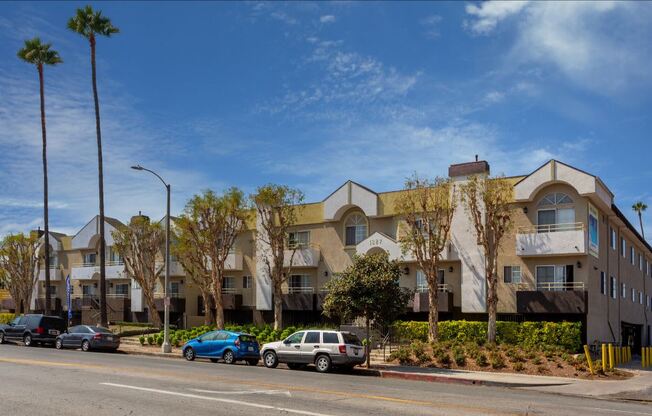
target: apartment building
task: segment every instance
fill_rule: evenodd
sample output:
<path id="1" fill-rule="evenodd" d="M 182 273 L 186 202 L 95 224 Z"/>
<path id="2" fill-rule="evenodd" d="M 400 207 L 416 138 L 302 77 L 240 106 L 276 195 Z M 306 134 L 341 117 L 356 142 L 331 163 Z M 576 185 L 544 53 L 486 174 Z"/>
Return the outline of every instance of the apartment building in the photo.
<path id="1" fill-rule="evenodd" d="M 583 322 L 586 341 L 615 342 L 650 345 L 650 316 L 652 305 L 652 249 L 615 205 L 613 194 L 598 177 L 558 161 L 552 160 L 527 175 L 508 178 L 514 185 L 515 225 L 511 234 L 505 237 L 499 259 L 499 320 L 565 320 Z M 314 322 L 320 320 L 325 283 L 352 263 L 352 256 L 384 251 L 402 264 L 401 285 L 415 292 L 406 308 L 405 318 L 427 320 L 427 284 L 412 255 L 402 253 L 398 236 L 400 218 L 396 211 L 395 202 L 402 191 L 378 193 L 350 180 L 320 202 L 304 204 L 299 210 L 299 220 L 288 237 L 287 267 L 292 249 L 296 249 L 287 283 L 283 287 L 284 319 L 288 322 Z M 464 208 L 460 205 L 454 216 L 450 241 L 442 256 L 439 303 L 440 319 L 486 319 L 486 281 L 484 275 L 484 257 Z M 96 216 L 74 236 L 51 233 L 52 250 L 55 255 L 51 261 L 53 291 L 58 310 L 65 311 L 65 277 L 70 275 L 73 285 L 72 307 L 76 319 L 91 320 L 97 318 L 98 268 L 98 220 Z M 268 251 L 253 225 L 239 237 L 227 261 L 224 295 L 225 314 L 228 321 L 271 321 L 273 304 L 269 277 L 265 275 L 264 257 Z M 125 273 L 121 259 L 112 249 L 111 231 L 122 224 L 118 221 L 107 217 L 107 272 L 109 312 L 111 320 L 146 320 L 146 309 L 140 289 Z M 173 257 L 171 265 L 172 322 L 189 326 L 203 323 L 204 306 L 197 288 L 187 279 L 181 265 Z M 471 175 L 489 175 L 489 165 L 485 160 L 449 166 L 449 176 L 457 183 L 462 183 Z M 34 308 L 39 309 L 44 287 L 40 276 Z M 163 310 L 162 288 L 160 284 L 156 301 Z"/>

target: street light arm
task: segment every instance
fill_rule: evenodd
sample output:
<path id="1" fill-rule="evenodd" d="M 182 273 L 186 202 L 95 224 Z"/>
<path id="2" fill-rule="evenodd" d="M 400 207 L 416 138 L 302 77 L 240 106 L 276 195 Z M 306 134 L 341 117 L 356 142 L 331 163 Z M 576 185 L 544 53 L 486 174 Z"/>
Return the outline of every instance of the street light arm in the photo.
<path id="1" fill-rule="evenodd" d="M 139 165 L 134 169 L 146 171 L 154 175 L 163 183 L 165 187 L 168 187 L 168 185 L 159 174 L 158 174 L 152 170 L 148 169 Z"/>

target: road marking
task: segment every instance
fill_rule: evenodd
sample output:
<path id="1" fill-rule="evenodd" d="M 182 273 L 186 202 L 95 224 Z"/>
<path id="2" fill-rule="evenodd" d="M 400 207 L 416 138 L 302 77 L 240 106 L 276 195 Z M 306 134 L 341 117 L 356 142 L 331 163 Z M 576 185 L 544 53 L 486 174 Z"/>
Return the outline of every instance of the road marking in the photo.
<path id="1" fill-rule="evenodd" d="M 640 412 L 630 411 L 615 409 L 610 409 L 594 407 L 582 407 L 582 409 L 591 410 L 595 410 L 607 412 L 612 412 L 628 414 L 637 415 L 648 415 L 652 414 L 650 412 L 644 413 Z"/>
<path id="2" fill-rule="evenodd" d="M 191 391 L 202 393 L 216 394 L 233 395 L 261 394 L 270 395 L 284 395 L 290 397 L 292 396 L 289 390 L 259 390 L 237 391 L 220 391 L 197 389 L 188 389 Z"/>
<path id="3" fill-rule="evenodd" d="M 303 415 L 310 416 L 332 416 L 326 414 L 300 410 L 273 406 L 242 401 L 231 399 L 203 396 L 195 394 L 184 393 L 164 390 L 112 383 L 99 383 L 102 385 L 119 388 L 135 390 L 162 394 L 197 399 L 227 403 L 236 405 L 252 407 L 256 408 Z"/>

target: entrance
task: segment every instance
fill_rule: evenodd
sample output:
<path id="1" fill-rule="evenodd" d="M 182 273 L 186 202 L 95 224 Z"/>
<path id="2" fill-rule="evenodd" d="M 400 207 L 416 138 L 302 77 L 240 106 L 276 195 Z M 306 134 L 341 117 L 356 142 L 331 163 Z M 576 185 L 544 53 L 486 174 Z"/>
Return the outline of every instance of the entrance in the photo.
<path id="1" fill-rule="evenodd" d="M 640 351 L 641 345 L 642 325 L 629 324 L 625 322 L 621 322 L 621 332 L 622 346 L 631 346 L 633 351 Z"/>

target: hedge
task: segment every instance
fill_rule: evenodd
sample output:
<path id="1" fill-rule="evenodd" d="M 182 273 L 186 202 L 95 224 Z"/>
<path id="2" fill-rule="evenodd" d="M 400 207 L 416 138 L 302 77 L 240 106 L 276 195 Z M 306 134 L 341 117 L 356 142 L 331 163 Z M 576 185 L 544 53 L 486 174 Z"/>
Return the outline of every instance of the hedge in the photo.
<path id="1" fill-rule="evenodd" d="M 0 313 L 0 324 L 7 324 L 11 322 L 15 317 L 16 315 L 12 313 Z"/>
<path id="2" fill-rule="evenodd" d="M 561 347 L 566 350 L 575 352 L 580 350 L 582 327 L 580 322 L 516 322 L 498 321 L 497 326 L 497 342 L 503 344 L 520 345 L 527 348 Z M 439 331 L 440 341 L 475 342 L 480 344 L 486 341 L 487 335 L 487 322 L 458 320 L 460 321 L 439 321 Z M 428 338 L 428 323 L 420 321 L 398 321 L 393 324 L 394 335 L 400 340 L 411 342 L 417 340 L 426 342 Z"/>

